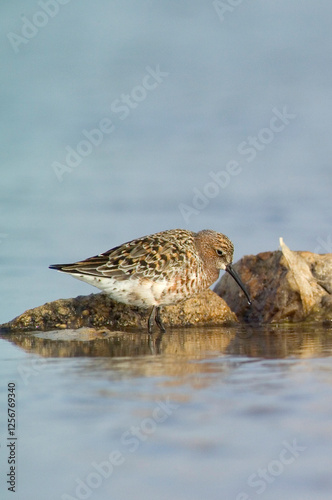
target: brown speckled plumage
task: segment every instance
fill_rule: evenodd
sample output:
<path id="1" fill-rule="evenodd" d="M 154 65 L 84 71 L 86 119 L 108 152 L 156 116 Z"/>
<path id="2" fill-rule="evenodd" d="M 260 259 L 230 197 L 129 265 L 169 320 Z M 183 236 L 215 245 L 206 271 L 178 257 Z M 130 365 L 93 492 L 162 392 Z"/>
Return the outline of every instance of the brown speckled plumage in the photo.
<path id="1" fill-rule="evenodd" d="M 159 314 L 159 307 L 165 305 L 176 303 L 204 290 L 214 283 L 218 278 L 220 270 L 224 269 L 231 273 L 245 291 L 243 287 L 231 266 L 234 248 L 232 242 L 224 235 L 211 230 L 204 230 L 197 233 L 181 229 L 174 229 L 161 232 L 130 241 L 99 255 L 72 264 L 54 265 L 49 267 L 70 274 L 103 290 L 116 300 L 129 304 L 147 308 L 152 306 L 152 311 L 149 322 L 149 332 L 152 327 L 153 312 L 156 308 L 156 321 L 161 330 L 164 330 Z"/>

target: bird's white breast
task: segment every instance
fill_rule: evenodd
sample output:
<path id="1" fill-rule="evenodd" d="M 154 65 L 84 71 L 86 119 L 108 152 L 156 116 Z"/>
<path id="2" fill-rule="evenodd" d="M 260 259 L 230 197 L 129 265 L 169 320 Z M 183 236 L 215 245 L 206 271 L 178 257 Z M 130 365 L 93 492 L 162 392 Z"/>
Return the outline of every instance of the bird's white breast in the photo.
<path id="1" fill-rule="evenodd" d="M 108 278 L 79 274 L 74 273 L 72 276 L 96 287 L 100 289 L 109 295 L 113 299 L 120 302 L 135 306 L 147 308 L 154 305 L 171 304 L 179 300 L 178 294 L 172 294 L 166 293 L 170 286 L 170 282 L 165 280 L 155 281 L 144 279 L 139 279 L 117 280 L 113 278 Z"/>

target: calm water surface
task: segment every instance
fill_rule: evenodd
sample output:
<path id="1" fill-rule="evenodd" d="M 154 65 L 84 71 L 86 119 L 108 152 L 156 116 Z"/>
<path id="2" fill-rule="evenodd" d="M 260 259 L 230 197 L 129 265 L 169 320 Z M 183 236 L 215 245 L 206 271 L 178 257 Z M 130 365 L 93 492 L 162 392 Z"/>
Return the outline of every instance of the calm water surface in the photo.
<path id="1" fill-rule="evenodd" d="M 2 84 L 0 215 L 1 300 L 0 324 L 47 301 L 93 292 L 90 286 L 49 270 L 49 264 L 84 259 L 142 235 L 177 227 L 195 230 L 209 228 L 225 233 L 235 242 L 235 262 L 245 254 L 277 249 L 280 235 L 292 250 L 332 252 L 331 165 L 332 148 L 331 89 L 332 3 L 327 1 L 219 2 L 237 4 L 220 17 L 213 1 L 149 2 L 96 0 L 92 2 L 20 0 L 0 4 Z M 63 333 L 0 338 L 0 499 L 26 500 L 121 499 L 167 500 L 331 499 L 332 399 L 331 329 L 279 329 L 242 331 L 232 329 L 174 330 L 153 343 L 144 333 L 124 333 L 95 338 L 88 332 L 72 333 L 71 342 L 61 340 Z M 17 387 L 17 494 L 7 492 L 7 385 L 13 380 Z M 115 128 L 59 180 L 53 164 L 66 162 L 68 148 L 75 148 L 107 117 Z M 165 73 L 159 85 L 139 99 L 149 67 Z M 125 119 L 113 108 L 122 95 L 139 96 Z M 237 174 L 219 187 L 211 182 L 215 175 L 222 176 L 230 161 L 238 162 Z M 10 40 L 21 36 L 26 22 L 35 20 L 39 27 L 15 49 Z M 271 135 L 270 124 L 275 111 L 289 113 L 292 118 Z M 258 147 L 248 156 L 248 141 L 261 136 Z M 196 208 L 188 219 L 179 208 L 183 205 Z"/>
<path id="2" fill-rule="evenodd" d="M 8 382 L 15 381 L 17 396 L 17 495 L 3 493 L 1 498 L 52 499 L 90 498 L 98 500 L 111 499 L 200 499 L 205 498 L 235 500 L 288 498 L 294 500 L 330 499 L 332 488 L 330 465 L 332 438 L 332 328 L 308 327 L 290 327 L 190 329 L 174 330 L 160 338 L 137 332 L 117 332 L 95 335 L 88 330 L 69 332 L 71 340 L 64 340 L 64 332 L 3 336 L 0 340 L 3 361 L 0 366 L 1 393 L 1 415 L 5 414 Z M 3 471 L 7 471 L 6 426 L 2 426 L 0 455 L 3 487 Z"/>

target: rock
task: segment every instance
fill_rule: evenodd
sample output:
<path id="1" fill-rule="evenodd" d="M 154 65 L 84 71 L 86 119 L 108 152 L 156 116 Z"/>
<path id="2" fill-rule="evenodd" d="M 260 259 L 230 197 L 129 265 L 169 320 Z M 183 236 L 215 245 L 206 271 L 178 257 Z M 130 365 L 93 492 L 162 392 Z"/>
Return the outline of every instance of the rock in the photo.
<path id="1" fill-rule="evenodd" d="M 112 330 L 135 327 L 136 328 L 147 329 L 148 311 L 141 309 L 127 306 L 112 300 L 104 293 L 87 295 L 69 299 L 60 299 L 26 311 L 21 315 L 9 322 L 0 326 L 1 331 L 13 332 L 38 330 L 42 331 L 66 329 L 75 329 L 84 327 L 101 328 L 106 327 Z M 165 326 L 222 325 L 237 322 L 237 318 L 227 305 L 220 297 L 210 290 L 206 290 L 202 293 L 176 305 L 163 308 L 161 316 Z"/>
<path id="2" fill-rule="evenodd" d="M 280 238 L 281 251 L 267 252 L 244 257 L 233 266 L 239 274 L 248 289 L 252 299 L 252 305 L 248 306 L 245 297 L 230 275 L 225 274 L 217 284 L 214 291 L 224 299 L 235 313 L 240 321 L 262 323 L 288 321 L 332 321 L 332 254 L 321 255 L 303 251 L 291 251 Z"/>

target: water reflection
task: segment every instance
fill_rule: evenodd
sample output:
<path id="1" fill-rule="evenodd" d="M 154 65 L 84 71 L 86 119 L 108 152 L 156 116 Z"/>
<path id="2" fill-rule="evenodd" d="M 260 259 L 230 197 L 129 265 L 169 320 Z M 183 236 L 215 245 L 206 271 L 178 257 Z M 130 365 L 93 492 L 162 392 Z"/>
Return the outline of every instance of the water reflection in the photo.
<path id="1" fill-rule="evenodd" d="M 36 332 L 2 335 L 2 338 L 14 343 L 19 346 L 27 352 L 37 354 L 43 357 L 100 357 L 115 358 L 147 356 L 170 356 L 174 358 L 186 358 L 190 360 L 224 355 L 243 356 L 253 358 L 279 359 L 294 356 L 304 358 L 332 355 L 332 326 L 302 325 L 281 326 L 275 325 L 256 326 L 252 327 L 242 326 L 206 328 L 174 329 L 163 335 L 150 335 L 144 332 L 113 332 L 106 330 L 97 331 L 93 329 L 84 328 L 77 330 L 63 330 L 47 332 Z"/>

